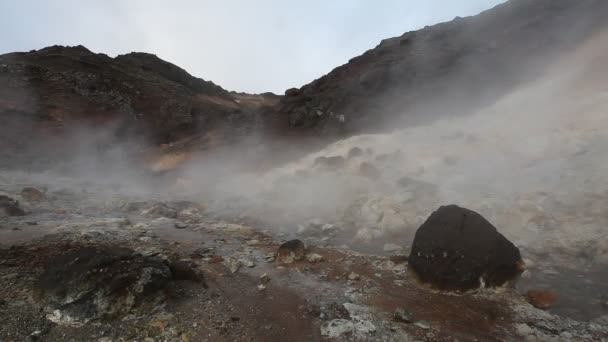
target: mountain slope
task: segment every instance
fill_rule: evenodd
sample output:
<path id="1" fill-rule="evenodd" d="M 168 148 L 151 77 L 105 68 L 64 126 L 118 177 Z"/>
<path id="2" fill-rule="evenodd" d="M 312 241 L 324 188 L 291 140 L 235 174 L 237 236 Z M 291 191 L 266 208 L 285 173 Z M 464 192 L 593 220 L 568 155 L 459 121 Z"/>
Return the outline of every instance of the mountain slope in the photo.
<path id="1" fill-rule="evenodd" d="M 601 0 L 513 0 L 473 17 L 461 18 L 382 41 L 379 45 L 302 88 L 288 90 L 282 102 L 281 113 L 287 114 L 291 126 L 311 128 L 323 131 L 336 131 L 348 134 L 390 127 L 397 121 L 405 119 L 408 124 L 443 115 L 455 115 L 468 112 L 498 99 L 512 88 L 533 79 L 542 72 L 544 67 L 563 52 L 580 44 L 595 31 L 606 26 L 608 3 Z"/>

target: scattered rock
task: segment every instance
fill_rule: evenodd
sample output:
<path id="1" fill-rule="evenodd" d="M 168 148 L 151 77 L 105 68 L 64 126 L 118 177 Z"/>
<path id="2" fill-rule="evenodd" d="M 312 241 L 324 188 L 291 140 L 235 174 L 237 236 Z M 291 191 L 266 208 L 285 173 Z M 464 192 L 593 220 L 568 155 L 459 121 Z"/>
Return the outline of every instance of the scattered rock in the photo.
<path id="1" fill-rule="evenodd" d="M 31 187 L 27 187 L 21 190 L 21 197 L 25 200 L 29 202 L 40 202 L 46 199 L 46 197 L 45 193 L 35 188 Z"/>
<path id="2" fill-rule="evenodd" d="M 315 263 L 323 261 L 323 256 L 320 255 L 315 253 L 311 253 L 306 255 L 307 260 L 311 263 Z"/>
<path id="3" fill-rule="evenodd" d="M 180 229 L 184 229 L 189 227 L 189 225 L 182 222 L 177 222 L 174 224 L 175 228 Z"/>
<path id="4" fill-rule="evenodd" d="M 394 313 L 394 320 L 398 322 L 408 323 L 412 323 L 413 321 L 413 314 L 408 311 L 402 308 L 397 308 Z"/>
<path id="5" fill-rule="evenodd" d="M 19 202 L 9 197 L 0 194 L 0 216 L 6 215 L 7 216 L 25 216 L 25 211 L 19 207 Z"/>
<path id="6" fill-rule="evenodd" d="M 478 288 L 484 284 L 489 287 L 501 286 L 508 281 L 516 278 L 523 270 L 521 257 L 518 248 L 497 231 L 495 227 L 476 212 L 453 205 L 441 207 L 431 215 L 417 231 L 408 261 L 411 268 L 421 281 L 432 284 L 438 288 L 446 290 L 468 290 Z"/>
<path id="7" fill-rule="evenodd" d="M 46 308 L 48 319 L 56 323 L 78 325 L 94 319 L 107 318 L 115 318 L 132 312 L 145 314 L 165 300 L 164 291 L 173 276 L 170 269 L 160 258 L 144 257 L 128 248 L 105 246 L 80 248 L 63 254 L 50 260 L 44 272 L 40 277 L 34 287 L 34 298 Z"/>
<path id="8" fill-rule="evenodd" d="M 292 263 L 295 261 L 301 260 L 305 254 L 305 245 L 301 240 L 295 239 L 296 240 L 291 240 L 284 243 L 280 245 L 277 254 L 277 259 L 279 263 L 286 264 Z"/>
<path id="9" fill-rule="evenodd" d="M 526 294 L 527 299 L 531 304 L 537 308 L 545 310 L 551 308 L 557 299 L 557 292 L 550 290 L 529 290 Z"/>

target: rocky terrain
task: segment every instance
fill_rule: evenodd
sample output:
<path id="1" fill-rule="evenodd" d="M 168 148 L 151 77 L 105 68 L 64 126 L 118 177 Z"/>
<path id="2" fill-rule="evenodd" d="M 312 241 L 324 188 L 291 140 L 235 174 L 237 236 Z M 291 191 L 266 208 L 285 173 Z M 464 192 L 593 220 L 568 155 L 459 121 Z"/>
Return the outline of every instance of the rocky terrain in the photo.
<path id="1" fill-rule="evenodd" d="M 81 47 L 52 47 L 0 56 L 0 239 L 0 341 L 302 341 L 608 341 L 608 244 L 605 238 L 608 206 L 606 151 L 608 68 L 607 2 L 598 0 L 513 0 L 474 17 L 460 18 L 390 39 L 300 89 L 288 89 L 284 95 L 233 93 L 150 54 L 132 53 L 113 58 Z"/>

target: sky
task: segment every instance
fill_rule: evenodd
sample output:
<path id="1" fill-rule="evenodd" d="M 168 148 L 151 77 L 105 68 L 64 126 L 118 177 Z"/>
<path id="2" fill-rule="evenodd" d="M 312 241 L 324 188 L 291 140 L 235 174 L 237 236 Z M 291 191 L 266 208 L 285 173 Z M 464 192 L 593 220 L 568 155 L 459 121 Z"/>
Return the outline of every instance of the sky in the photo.
<path id="1" fill-rule="evenodd" d="M 505 0 L 311 0 L 307 1 L 271 0 L 170 0 L 56 0 L 50 1 L 28 0 L 0 1 L 0 54 L 17 51 L 27 51 L 53 45 L 83 45 L 93 51 L 114 56 L 134 51 L 152 53 L 183 68 L 193 75 L 213 82 L 229 90 L 252 93 L 273 92 L 281 95 L 288 88 L 301 86 L 323 75 L 352 58 L 374 47 L 383 39 L 392 37 L 433 24 L 475 14 L 495 6 Z"/>

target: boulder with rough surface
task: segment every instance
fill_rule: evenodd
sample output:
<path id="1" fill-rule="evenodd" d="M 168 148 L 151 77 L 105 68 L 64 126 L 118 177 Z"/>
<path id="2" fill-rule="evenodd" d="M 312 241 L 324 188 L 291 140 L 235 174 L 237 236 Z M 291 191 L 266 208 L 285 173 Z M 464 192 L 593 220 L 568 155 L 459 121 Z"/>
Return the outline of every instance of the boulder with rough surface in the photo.
<path id="1" fill-rule="evenodd" d="M 421 227 L 417 230 L 408 261 L 413 272 L 424 282 L 445 290 L 471 290 L 482 286 L 493 287 L 500 286 L 517 277 L 524 268 L 519 249 L 497 231 L 495 227 L 478 213 L 455 205 L 441 207 L 432 214 Z"/>
<path id="2" fill-rule="evenodd" d="M 49 320 L 62 324 L 82 324 L 95 319 L 117 318 L 129 314 L 146 314 L 165 300 L 165 290 L 172 278 L 172 270 L 160 258 L 145 257 L 127 248 L 108 246 L 96 246 L 94 247 L 83 247 L 60 255 L 50 260 L 44 272 L 40 277 L 34 287 L 34 299 L 45 307 Z"/>

